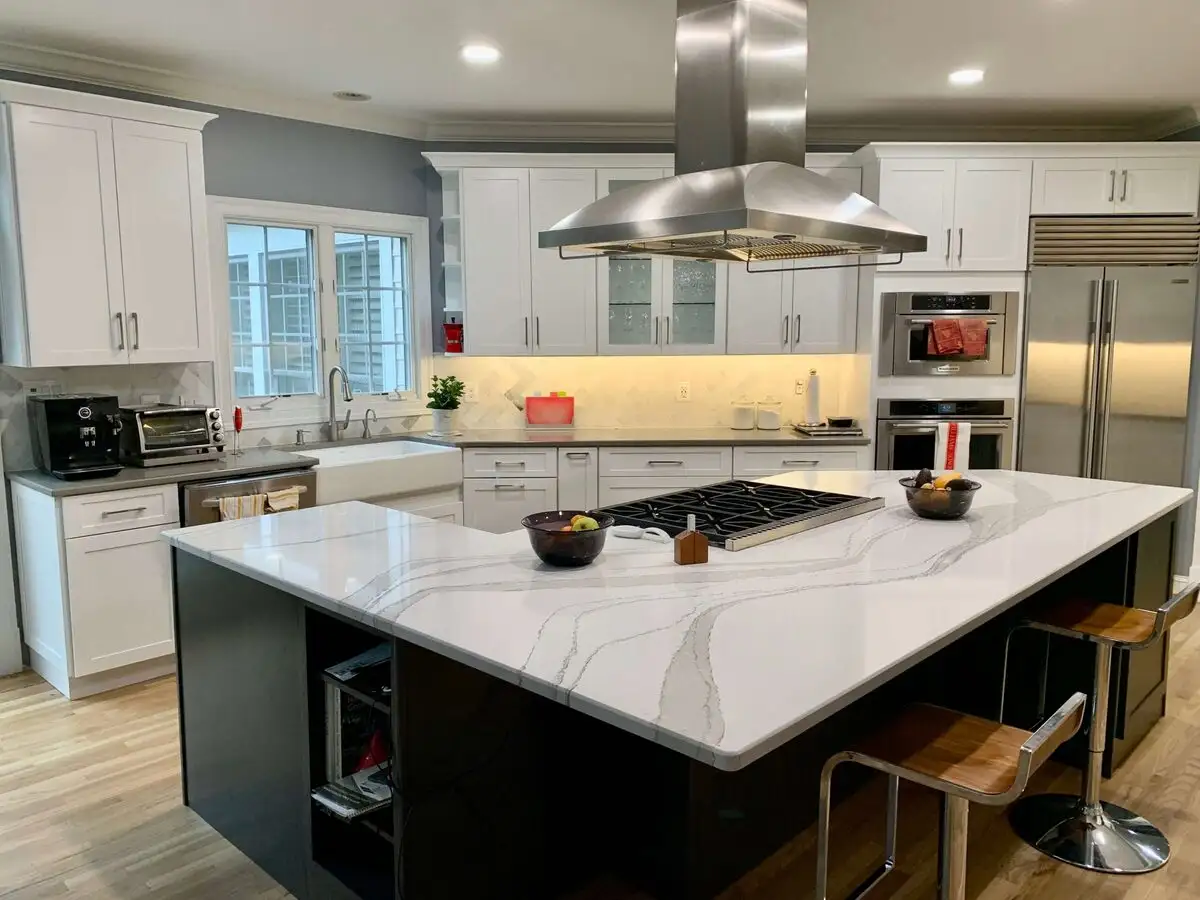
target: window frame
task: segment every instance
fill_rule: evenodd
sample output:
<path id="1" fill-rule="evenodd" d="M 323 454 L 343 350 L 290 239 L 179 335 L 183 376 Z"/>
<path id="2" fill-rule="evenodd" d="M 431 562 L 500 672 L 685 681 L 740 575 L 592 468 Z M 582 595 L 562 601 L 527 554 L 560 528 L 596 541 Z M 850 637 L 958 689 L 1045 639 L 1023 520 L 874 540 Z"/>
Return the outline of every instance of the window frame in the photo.
<path id="1" fill-rule="evenodd" d="M 402 237 L 408 241 L 408 263 L 413 389 L 394 400 L 387 394 L 356 394 L 351 406 L 356 412 L 374 408 L 380 420 L 425 413 L 424 396 L 428 389 L 432 354 L 432 304 L 429 221 L 422 217 L 270 201 L 213 196 L 208 198 L 210 254 L 215 298 L 213 320 L 216 344 L 214 381 L 219 402 L 227 411 L 242 404 L 245 429 L 323 424 L 328 416 L 327 379 L 332 360 L 339 360 L 338 302 L 331 275 L 336 272 L 335 232 L 368 233 Z M 230 222 L 312 229 L 314 236 L 314 272 L 316 287 L 318 394 L 276 398 L 235 398 L 227 241 L 227 226 Z M 338 398 L 338 409 L 344 413 L 346 405 Z"/>

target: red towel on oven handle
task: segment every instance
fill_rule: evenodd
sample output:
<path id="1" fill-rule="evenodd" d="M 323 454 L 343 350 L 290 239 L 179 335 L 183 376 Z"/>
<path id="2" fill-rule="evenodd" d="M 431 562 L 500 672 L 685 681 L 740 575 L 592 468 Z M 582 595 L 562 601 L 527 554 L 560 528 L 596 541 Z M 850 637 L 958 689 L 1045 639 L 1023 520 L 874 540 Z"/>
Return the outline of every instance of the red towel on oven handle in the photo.
<path id="1" fill-rule="evenodd" d="M 936 319 L 929 329 L 935 350 L 938 356 L 956 355 L 962 353 L 964 346 L 963 335 L 959 319 Z"/>
<path id="2" fill-rule="evenodd" d="M 974 358 L 986 358 L 988 353 L 988 331 L 989 327 L 985 319 L 978 318 L 962 319 L 960 325 L 963 344 L 962 355 Z"/>

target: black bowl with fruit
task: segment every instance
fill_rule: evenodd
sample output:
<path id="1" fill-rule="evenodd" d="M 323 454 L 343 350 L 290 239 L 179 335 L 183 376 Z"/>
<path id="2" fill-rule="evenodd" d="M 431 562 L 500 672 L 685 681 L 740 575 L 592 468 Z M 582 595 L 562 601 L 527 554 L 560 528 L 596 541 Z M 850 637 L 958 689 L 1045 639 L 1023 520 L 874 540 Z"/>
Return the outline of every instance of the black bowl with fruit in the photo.
<path id="1" fill-rule="evenodd" d="M 927 469 L 912 477 L 900 479 L 900 483 L 905 489 L 909 507 L 920 517 L 929 519 L 950 520 L 962 518 L 970 509 L 975 493 L 982 487 L 981 483 L 963 477 L 960 473 L 952 472 L 936 476 Z"/>
<path id="2" fill-rule="evenodd" d="M 524 517 L 521 524 L 526 528 L 533 550 L 542 561 L 549 565 L 559 567 L 580 567 L 588 565 L 598 557 L 604 547 L 608 530 L 614 523 L 613 517 L 598 513 L 559 510 L 539 513 Z"/>

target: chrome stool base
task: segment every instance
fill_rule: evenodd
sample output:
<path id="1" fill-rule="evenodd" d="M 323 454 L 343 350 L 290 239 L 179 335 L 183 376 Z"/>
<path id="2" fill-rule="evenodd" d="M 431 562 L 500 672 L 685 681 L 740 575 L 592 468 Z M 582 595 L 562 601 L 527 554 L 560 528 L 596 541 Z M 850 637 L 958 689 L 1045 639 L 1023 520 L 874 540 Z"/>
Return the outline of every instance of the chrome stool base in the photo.
<path id="1" fill-rule="evenodd" d="M 1171 852 L 1167 838 L 1150 822 L 1133 812 L 1105 801 L 1089 808 L 1079 796 L 1056 794 L 1026 796 L 1013 805 L 1009 813 L 1011 825 L 1019 837 L 1049 857 L 1088 870 L 1114 874 L 1142 874 L 1157 870 L 1167 863 Z"/>

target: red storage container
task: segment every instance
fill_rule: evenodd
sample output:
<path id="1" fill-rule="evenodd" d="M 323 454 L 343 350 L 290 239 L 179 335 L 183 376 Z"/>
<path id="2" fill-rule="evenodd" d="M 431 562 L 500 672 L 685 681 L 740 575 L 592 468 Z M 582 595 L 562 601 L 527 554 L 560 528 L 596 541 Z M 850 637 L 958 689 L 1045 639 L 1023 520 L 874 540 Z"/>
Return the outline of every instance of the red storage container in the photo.
<path id="1" fill-rule="evenodd" d="M 573 397 L 531 396 L 525 398 L 525 414 L 527 426 L 568 426 L 573 425 L 575 402 Z"/>

